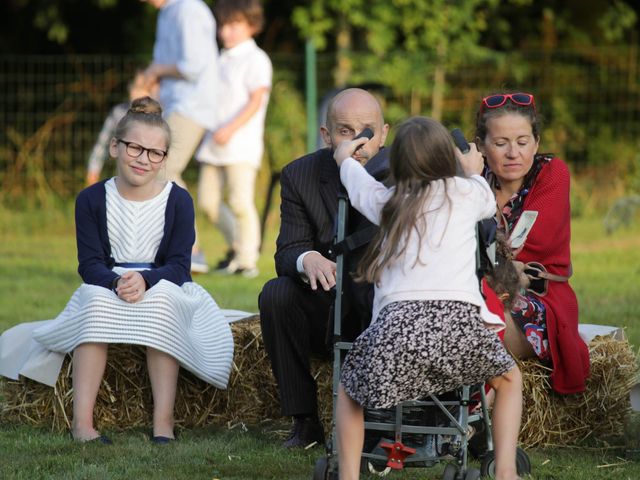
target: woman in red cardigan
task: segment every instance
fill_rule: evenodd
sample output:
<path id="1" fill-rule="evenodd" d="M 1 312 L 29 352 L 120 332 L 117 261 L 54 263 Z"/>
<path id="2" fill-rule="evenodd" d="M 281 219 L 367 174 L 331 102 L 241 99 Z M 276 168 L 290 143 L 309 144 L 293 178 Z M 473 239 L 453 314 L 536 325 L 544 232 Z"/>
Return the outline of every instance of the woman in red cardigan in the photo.
<path id="1" fill-rule="evenodd" d="M 509 236 L 525 211 L 537 211 L 537 217 L 523 245 L 513 250 L 517 266 L 532 276 L 505 315 L 507 326 L 504 341 L 508 349 L 518 358 L 536 357 L 553 367 L 551 378 L 554 391 L 565 394 L 583 392 L 589 371 L 589 356 L 587 347 L 578 334 L 578 303 L 574 292 L 567 281 L 571 275 L 570 234 L 569 172 L 565 162 L 551 155 L 537 153 L 540 138 L 539 123 L 533 95 L 525 93 L 504 93 L 491 95 L 483 99 L 477 116 L 476 141 L 481 152 L 485 155 L 487 166 L 485 174 L 496 195 L 499 227 Z"/>

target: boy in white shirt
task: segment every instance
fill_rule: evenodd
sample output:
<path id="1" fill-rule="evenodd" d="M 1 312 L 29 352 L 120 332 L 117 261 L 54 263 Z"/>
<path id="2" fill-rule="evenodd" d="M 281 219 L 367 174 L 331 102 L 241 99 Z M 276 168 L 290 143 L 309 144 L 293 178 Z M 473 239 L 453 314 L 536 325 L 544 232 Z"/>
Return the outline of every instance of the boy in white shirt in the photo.
<path id="1" fill-rule="evenodd" d="M 263 11 L 259 0 L 217 0 L 213 10 L 219 25 L 218 34 L 224 47 L 219 59 L 219 69 L 220 77 L 217 115 L 218 125 L 212 132 L 208 133 L 196 155 L 196 159 L 201 162 L 198 192 L 198 203 L 212 222 L 219 227 L 229 247 L 227 257 L 218 264 L 218 270 L 226 273 L 254 277 L 258 274 L 257 265 L 260 243 L 260 223 L 254 199 L 255 182 L 264 149 L 264 125 L 272 78 L 272 66 L 267 54 L 256 45 L 253 36 L 261 30 L 263 22 Z M 223 193 L 225 185 L 228 192 L 228 204 L 223 203 Z"/>

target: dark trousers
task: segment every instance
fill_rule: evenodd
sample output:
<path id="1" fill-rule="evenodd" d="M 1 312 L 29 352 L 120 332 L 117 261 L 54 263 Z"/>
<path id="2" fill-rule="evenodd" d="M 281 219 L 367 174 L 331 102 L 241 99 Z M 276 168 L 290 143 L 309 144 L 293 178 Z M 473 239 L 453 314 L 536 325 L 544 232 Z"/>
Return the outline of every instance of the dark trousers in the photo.
<path id="1" fill-rule="evenodd" d="M 314 354 L 327 356 L 326 335 L 333 295 L 320 289 L 315 292 L 289 277 L 278 277 L 265 284 L 259 298 L 259 307 L 263 340 L 272 365 L 272 370 L 278 385 L 282 414 L 286 416 L 316 414 L 318 409 L 317 402 L 317 388 L 316 383 L 310 372 L 310 356 Z"/>

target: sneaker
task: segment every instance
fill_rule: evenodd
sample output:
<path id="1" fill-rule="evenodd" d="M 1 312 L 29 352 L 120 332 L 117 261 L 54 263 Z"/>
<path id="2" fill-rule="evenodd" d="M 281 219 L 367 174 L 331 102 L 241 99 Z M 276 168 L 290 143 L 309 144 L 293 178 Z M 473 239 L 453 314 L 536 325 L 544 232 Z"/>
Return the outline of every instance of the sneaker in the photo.
<path id="1" fill-rule="evenodd" d="M 228 268 L 235 256 L 235 253 L 233 249 L 228 249 L 225 255 L 225 258 L 219 261 L 215 268 L 215 270 L 219 271 L 220 270 L 224 270 Z"/>
<path id="2" fill-rule="evenodd" d="M 209 271 L 209 267 L 204 256 L 203 252 L 198 252 L 196 253 L 192 253 L 191 260 L 191 273 L 206 273 Z"/>
<path id="3" fill-rule="evenodd" d="M 240 275 L 246 278 L 254 278 L 258 276 L 259 270 L 255 267 L 243 267 L 238 265 L 233 259 L 226 268 L 219 270 L 219 272 L 224 274 L 231 275 Z"/>

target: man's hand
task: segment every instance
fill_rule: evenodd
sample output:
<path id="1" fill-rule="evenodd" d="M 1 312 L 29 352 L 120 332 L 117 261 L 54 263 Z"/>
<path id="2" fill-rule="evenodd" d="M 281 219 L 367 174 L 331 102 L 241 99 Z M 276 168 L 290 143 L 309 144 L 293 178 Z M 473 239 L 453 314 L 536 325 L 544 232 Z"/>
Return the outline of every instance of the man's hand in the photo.
<path id="1" fill-rule="evenodd" d="M 325 291 L 329 291 L 336 283 L 336 263 L 324 257 L 320 254 L 316 252 L 311 252 L 305 256 L 302 262 L 303 263 L 304 271 L 309 280 L 312 290 L 316 290 L 319 282 Z"/>
<path id="2" fill-rule="evenodd" d="M 128 271 L 123 273 L 118 281 L 116 288 L 116 292 L 119 298 L 129 303 L 136 303 L 142 299 L 146 290 L 146 284 L 144 279 L 140 273 L 136 271 Z"/>
<path id="3" fill-rule="evenodd" d="M 334 158 L 338 166 L 340 166 L 346 158 L 352 157 L 356 150 L 361 146 L 368 142 L 370 140 L 366 137 L 363 137 L 352 140 L 345 140 L 340 143 L 334 152 Z"/>
<path id="4" fill-rule="evenodd" d="M 152 90 L 158 83 L 161 79 L 166 77 L 180 79 L 184 78 L 181 72 L 177 69 L 176 65 L 152 63 L 144 71 L 142 75 L 144 87 L 148 90 Z"/>

